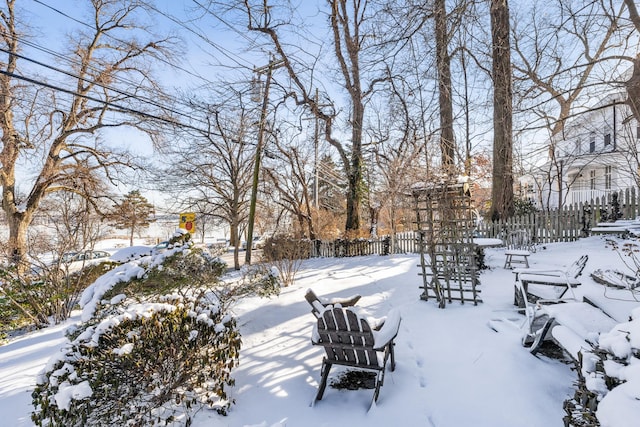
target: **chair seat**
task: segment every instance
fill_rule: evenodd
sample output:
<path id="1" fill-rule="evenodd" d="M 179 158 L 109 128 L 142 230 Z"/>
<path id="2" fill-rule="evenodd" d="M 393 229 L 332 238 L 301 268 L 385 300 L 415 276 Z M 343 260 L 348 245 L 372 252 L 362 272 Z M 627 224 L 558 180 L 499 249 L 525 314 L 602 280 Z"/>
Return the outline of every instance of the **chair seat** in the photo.
<path id="1" fill-rule="evenodd" d="M 510 249 L 505 251 L 505 255 L 528 256 L 531 255 L 531 252 L 527 250 Z"/>
<path id="2" fill-rule="evenodd" d="M 563 275 L 532 274 L 521 273 L 519 277 L 520 281 L 524 283 L 533 284 L 564 285 L 569 285 L 575 287 L 581 284 L 579 280 L 575 278 L 567 277 Z"/>

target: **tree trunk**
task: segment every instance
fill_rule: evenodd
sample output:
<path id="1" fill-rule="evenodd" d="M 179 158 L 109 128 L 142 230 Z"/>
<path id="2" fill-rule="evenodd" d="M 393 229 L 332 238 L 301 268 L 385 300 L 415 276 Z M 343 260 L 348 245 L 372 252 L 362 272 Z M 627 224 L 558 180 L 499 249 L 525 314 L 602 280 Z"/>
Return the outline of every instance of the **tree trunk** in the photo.
<path id="1" fill-rule="evenodd" d="M 627 103 L 631 109 L 632 112 L 637 121 L 640 123 L 640 55 L 638 55 L 634 61 L 633 71 L 631 77 L 625 84 L 627 92 Z"/>
<path id="2" fill-rule="evenodd" d="M 512 96 L 510 46 L 509 34 L 510 28 L 508 4 L 507 0 L 491 0 L 491 17 L 494 97 L 494 126 L 492 203 L 491 218 L 495 220 L 509 218 L 513 213 L 514 209 L 513 186 L 513 152 L 512 129 Z"/>
<path id="3" fill-rule="evenodd" d="M 238 221 L 237 218 L 232 218 L 230 225 L 230 243 L 233 247 L 234 251 L 234 270 L 240 270 L 239 249 L 240 242 Z"/>
<path id="4" fill-rule="evenodd" d="M 440 145 L 442 161 L 442 166 L 447 175 L 453 174 L 454 169 L 454 161 L 455 149 L 453 125 L 452 87 L 450 65 L 450 57 L 448 53 L 448 35 L 447 28 L 445 0 L 436 0 L 434 6 L 436 53 L 437 68 L 438 76 L 439 98 L 440 138 Z"/>
<path id="5" fill-rule="evenodd" d="M 635 57 L 632 75 L 630 78 L 625 84 L 628 96 L 627 103 L 630 107 L 635 118 L 640 124 L 640 54 Z M 627 6 L 630 19 L 636 30 L 636 31 L 640 33 L 640 16 L 634 0 L 625 0 L 625 5 Z"/>
<path id="6" fill-rule="evenodd" d="M 14 212 L 6 217 L 7 219 L 9 227 L 9 240 L 8 244 L 9 254 L 9 260 L 17 266 L 22 273 L 26 269 L 27 237 L 27 230 L 31 221 L 31 215 L 21 212 Z"/>

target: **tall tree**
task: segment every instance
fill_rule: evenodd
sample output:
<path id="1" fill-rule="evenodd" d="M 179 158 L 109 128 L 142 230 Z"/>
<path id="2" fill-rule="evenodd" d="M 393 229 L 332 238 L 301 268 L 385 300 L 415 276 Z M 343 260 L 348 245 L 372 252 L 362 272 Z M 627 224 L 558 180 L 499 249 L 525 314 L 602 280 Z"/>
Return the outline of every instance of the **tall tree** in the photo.
<path id="1" fill-rule="evenodd" d="M 440 122 L 440 143 L 442 159 L 442 167 L 447 174 L 452 174 L 454 171 L 455 139 L 454 141 L 453 118 L 452 81 L 451 76 L 451 58 L 449 52 L 449 32 L 447 26 L 447 14 L 445 0 L 434 0 L 434 7 L 436 59 L 438 78 Z"/>
<path id="2" fill-rule="evenodd" d="M 514 208 L 513 185 L 513 146 L 512 123 L 512 87 L 510 49 L 510 31 L 509 10 L 507 0 L 491 0 L 490 9 L 492 41 L 492 55 L 493 59 L 492 72 L 493 87 L 494 91 L 493 102 L 494 113 L 493 118 L 494 128 L 493 151 L 493 169 L 491 218 L 495 220 L 508 218 L 513 214 Z"/>
<path id="3" fill-rule="evenodd" d="M 394 27 L 385 28 L 385 17 L 393 20 L 387 9 L 367 0 L 326 0 L 326 9 L 331 56 L 324 53 L 324 41 L 319 38 L 308 43 L 305 47 L 317 46 L 318 50 L 312 54 L 309 50 L 294 52 L 294 45 L 287 42 L 288 37 L 307 37 L 308 33 L 299 26 L 294 29 L 286 19 L 275 19 L 275 13 L 284 8 L 276 8 L 269 0 L 254 2 L 243 0 L 248 29 L 266 35 L 269 47 L 275 50 L 276 59 L 281 61 L 289 79 L 286 95 L 295 100 L 297 105 L 304 105 L 324 123 L 324 138 L 338 152 L 348 183 L 345 229 L 346 233 L 356 233 L 361 227 L 361 207 L 363 199 L 363 162 L 362 153 L 365 110 L 368 101 L 383 82 L 388 81 L 387 60 L 393 56 L 392 51 L 398 48 L 399 42 L 394 45 L 390 42 Z M 339 91 L 346 95 L 349 104 L 342 109 L 339 102 L 331 102 L 336 108 L 323 108 L 320 104 L 328 104 L 326 92 L 323 99 L 317 99 L 314 95 L 314 85 L 330 84 L 340 85 Z M 317 81 L 316 67 L 319 62 L 331 70 L 332 82 Z M 311 62 L 316 65 L 309 67 L 309 63 L 301 63 L 295 54 L 316 56 Z M 346 128 L 342 133 L 339 128 L 340 123 L 344 123 Z M 340 122 L 344 110 L 349 115 Z"/>
<path id="4" fill-rule="evenodd" d="M 129 230 L 130 242 L 130 246 L 133 246 L 135 232 L 148 227 L 151 223 L 155 221 L 154 217 L 155 211 L 154 206 L 141 194 L 139 190 L 132 190 L 122 198 L 120 202 L 115 204 L 112 210 L 107 216 L 114 227 L 121 229 Z"/>
<path id="5" fill-rule="evenodd" d="M 95 0 L 91 2 L 91 19 L 87 29 L 70 34 L 63 65 L 49 68 L 61 73 L 55 83 L 48 84 L 40 77 L 26 77 L 31 74 L 27 65 L 35 61 L 22 53 L 21 45 L 25 37 L 15 5 L 16 0 L 7 0 L 0 10 L 0 26 L 2 50 L 6 55 L 0 63 L 0 127 L 2 134 L 0 149 L 0 185 L 2 189 L 2 207 L 9 225 L 9 251 L 14 262 L 21 266 L 25 254 L 27 230 L 46 194 L 57 191 L 69 191 L 90 199 L 96 196 L 95 189 L 102 176 L 114 180 L 114 169 L 134 164 L 128 153 L 103 144 L 97 136 L 100 130 L 108 127 L 127 126 L 148 129 L 149 117 L 142 118 L 123 115 L 141 107 L 141 98 L 158 99 L 158 89 L 150 72 L 154 57 L 164 56 L 170 40 L 154 37 L 142 24 L 143 2 L 136 0 Z M 16 181 L 17 166 L 27 158 L 35 179 Z"/>
<path id="6" fill-rule="evenodd" d="M 246 93 L 230 84 L 226 84 L 223 90 L 214 91 L 218 103 L 206 107 L 209 112 L 200 132 L 189 131 L 163 152 L 167 163 L 157 181 L 161 185 L 163 190 L 172 194 L 172 198 L 181 206 L 207 205 L 215 219 L 223 221 L 229 225 L 230 235 L 230 243 L 234 248 L 234 269 L 240 269 L 239 253 L 242 234 L 247 221 L 252 173 L 254 162 L 254 152 L 256 111 L 253 110 Z M 196 101 L 201 108 L 204 102 Z"/>

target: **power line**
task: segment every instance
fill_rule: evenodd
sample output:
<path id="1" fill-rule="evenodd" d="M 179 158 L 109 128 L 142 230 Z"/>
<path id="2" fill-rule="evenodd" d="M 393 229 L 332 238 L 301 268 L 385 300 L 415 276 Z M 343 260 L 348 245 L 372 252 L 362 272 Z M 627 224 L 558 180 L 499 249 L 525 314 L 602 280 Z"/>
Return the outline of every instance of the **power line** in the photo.
<path id="1" fill-rule="evenodd" d="M 252 69 L 251 65 L 242 64 L 243 59 L 213 42 L 203 34 L 188 26 L 177 18 L 162 11 L 152 5 L 148 5 L 150 9 L 172 21 L 223 53 L 227 57 L 245 69 Z M 145 97 L 141 97 L 137 94 L 132 94 L 116 88 L 87 79 L 82 79 L 85 81 L 126 96 L 133 98 L 142 102 L 157 106 L 178 115 L 190 118 L 192 118 L 192 114 L 174 109 L 170 109 L 155 102 Z M 72 16 L 67 13 L 40 0 L 32 0 L 35 2 L 72 21 L 92 29 L 96 28 Z M 80 65 L 79 61 L 73 61 L 69 57 L 25 40 L 20 42 L 53 56 L 76 65 Z M 180 105 L 185 106 L 192 110 L 195 108 L 207 115 L 211 113 L 208 108 L 185 102 L 169 95 L 165 95 L 166 99 Z M 197 78 L 208 84 L 214 84 L 213 82 L 197 74 L 193 73 L 186 69 L 161 58 L 156 58 L 161 62 Z M 39 65 L 75 78 L 80 79 L 81 77 L 25 56 L 22 58 Z M 139 83 L 127 80 L 116 74 L 113 79 L 127 84 L 136 85 Z M 105 36 L 122 43 L 128 43 L 106 32 Z M 214 12 L 208 11 L 213 16 L 220 19 Z M 91 66 L 89 67 L 96 72 L 102 72 Z M 231 25 L 230 28 L 237 32 Z M 201 4 L 197 5 L 205 9 Z"/>
<path id="2" fill-rule="evenodd" d="M 253 68 L 252 64 L 214 42 L 200 32 L 195 31 L 192 27 L 188 26 L 177 18 L 161 10 L 152 5 L 148 6 L 157 13 L 161 15 L 180 26 L 220 52 L 223 55 L 235 63 L 241 68 L 250 70 Z M 211 12 L 203 6 L 194 1 L 197 5 L 205 10 L 210 14 Z M 226 22 L 222 21 L 223 22 L 228 25 Z M 244 64 L 240 62 L 244 62 Z"/>
<path id="3" fill-rule="evenodd" d="M 166 118 L 132 108 L 107 101 L 88 95 L 82 94 L 72 90 L 67 89 L 27 77 L 8 72 L 4 70 L 0 70 L 0 74 L 6 75 L 6 76 L 24 81 L 51 89 L 96 102 L 112 108 L 116 111 L 132 114 L 145 118 L 152 119 L 183 128 L 192 129 L 205 134 L 209 134 L 209 131 L 201 129 L 192 125 L 182 123 L 176 120 Z"/>
<path id="4" fill-rule="evenodd" d="M 153 100 L 146 98 L 141 98 L 140 96 L 132 94 L 116 88 L 105 85 L 93 80 L 88 79 L 65 70 L 52 66 L 17 53 L 13 53 L 6 49 L 0 47 L 0 51 L 35 64 L 60 73 L 81 81 L 98 86 L 129 98 L 133 98 L 144 102 L 178 115 L 190 118 L 192 117 L 187 114 L 167 107 Z"/>
<path id="5" fill-rule="evenodd" d="M 64 17 L 89 28 L 93 28 L 91 25 L 72 16 L 40 0 L 31 0 L 59 14 Z M 176 64 L 170 62 L 161 58 L 156 58 L 161 62 L 162 62 L 171 67 L 180 70 L 193 77 L 195 77 L 209 84 L 213 84 L 213 82 L 198 74 Z M 112 39 L 121 43 L 126 43 L 125 41 L 121 40 L 110 34 L 106 33 L 106 36 Z"/>

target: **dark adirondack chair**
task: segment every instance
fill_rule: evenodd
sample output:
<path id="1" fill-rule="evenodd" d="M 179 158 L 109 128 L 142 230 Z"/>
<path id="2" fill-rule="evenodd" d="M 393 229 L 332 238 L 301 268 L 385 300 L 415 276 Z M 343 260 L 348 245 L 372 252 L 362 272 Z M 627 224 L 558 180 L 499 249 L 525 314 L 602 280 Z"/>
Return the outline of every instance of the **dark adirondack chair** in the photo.
<path id="1" fill-rule="evenodd" d="M 380 389 L 383 383 L 387 360 L 391 360 L 391 371 L 395 369 L 394 341 L 398 332 L 401 319 L 399 311 L 395 310 L 390 311 L 382 327 L 377 331 L 373 330 L 369 323 L 350 308 L 335 307 L 322 310 L 313 332 L 312 344 L 323 346 L 326 354 L 323 360 L 321 371 L 321 380 L 316 398 L 316 400 L 322 400 L 330 370 L 333 365 L 340 365 L 377 372 L 373 402 L 377 401 Z"/>

